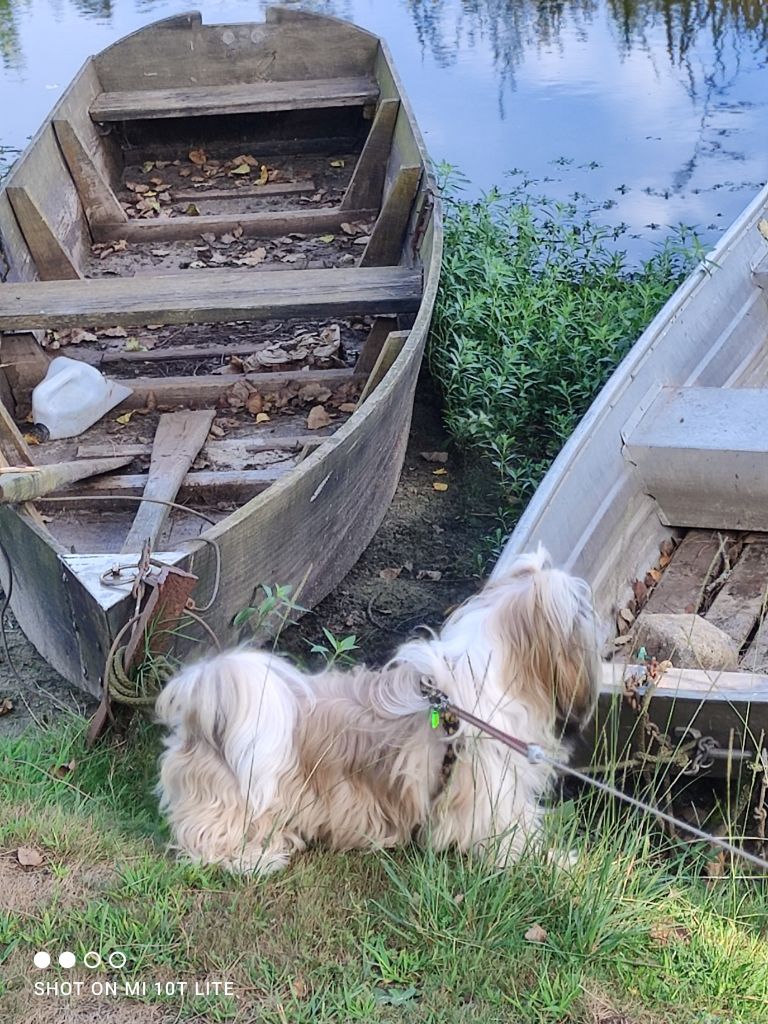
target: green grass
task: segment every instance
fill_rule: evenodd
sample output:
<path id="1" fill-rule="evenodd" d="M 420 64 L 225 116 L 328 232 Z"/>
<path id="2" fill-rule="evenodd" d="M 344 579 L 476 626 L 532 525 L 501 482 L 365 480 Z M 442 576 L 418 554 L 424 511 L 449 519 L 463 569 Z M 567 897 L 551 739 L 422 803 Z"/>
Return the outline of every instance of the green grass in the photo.
<path id="1" fill-rule="evenodd" d="M 592 204 L 577 194 L 571 203 L 559 203 L 531 194 L 531 182 L 522 182 L 508 193 L 493 190 L 477 202 L 463 201 L 449 182 L 445 190 L 446 217 L 444 262 L 429 351 L 430 365 L 443 393 L 445 422 L 460 448 L 478 451 L 496 468 L 505 498 L 504 520 L 508 523 L 516 516 L 603 384 L 652 318 L 702 254 L 694 236 L 683 227 L 643 265 L 633 269 L 622 249 L 623 229 L 601 225 Z"/>
<path id="2" fill-rule="evenodd" d="M 567 872 L 532 854 L 511 870 L 501 871 L 474 860 L 413 849 L 370 855 L 309 852 L 284 874 L 263 883 L 177 863 L 164 852 L 165 833 L 151 796 L 158 742 L 153 727 L 137 718 L 125 736 L 86 751 L 83 722 L 72 721 L 0 742 L 0 1001 L 3 1022 L 23 1021 L 33 982 L 41 978 L 30 962 L 36 949 L 72 949 L 80 959 L 87 950 L 124 950 L 129 963 L 117 980 L 147 980 L 150 989 L 138 1001 L 164 1004 L 183 1020 L 289 1022 L 362 1021 L 511 1021 L 535 1024 L 593 1024 L 625 1019 L 633 1024 L 716 1024 L 755 1024 L 768 1003 L 768 963 L 764 954 L 768 899 L 765 885 L 728 875 L 709 885 L 700 877 L 701 861 L 674 846 L 645 821 L 594 801 L 562 805 L 549 821 L 555 848 L 579 850 L 578 864 Z M 154 992 L 154 982 L 231 981 L 233 995 L 180 996 Z M 21 869 L 13 852 L 20 846 L 34 846 L 45 858 L 42 867 Z M 106 973 L 55 968 L 45 978 L 107 979 Z M 525 932 L 536 923 L 548 933 L 544 944 L 526 941 Z M 74 768 L 59 779 L 56 768 L 74 762 Z"/>

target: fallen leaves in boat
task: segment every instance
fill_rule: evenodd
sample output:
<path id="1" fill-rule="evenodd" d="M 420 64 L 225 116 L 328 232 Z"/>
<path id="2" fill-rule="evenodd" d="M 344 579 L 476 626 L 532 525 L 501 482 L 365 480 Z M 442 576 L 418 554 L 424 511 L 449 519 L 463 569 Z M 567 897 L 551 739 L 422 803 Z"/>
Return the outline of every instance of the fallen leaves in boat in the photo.
<path id="1" fill-rule="evenodd" d="M 307 428 L 310 430 L 315 430 L 323 428 L 331 423 L 331 419 L 323 405 L 316 405 L 311 409 L 307 418 Z"/>
<path id="2" fill-rule="evenodd" d="M 341 343 L 340 325 L 331 324 L 317 333 L 306 332 L 298 334 L 291 339 L 269 345 L 241 359 L 242 372 L 254 372 L 284 368 L 290 368 L 292 364 L 299 363 L 320 368 L 329 368 L 343 365 L 343 361 L 340 357 Z"/>
<path id="3" fill-rule="evenodd" d="M 440 492 L 444 492 L 448 490 L 448 483 L 444 482 L 435 481 L 432 485 L 434 490 Z"/>

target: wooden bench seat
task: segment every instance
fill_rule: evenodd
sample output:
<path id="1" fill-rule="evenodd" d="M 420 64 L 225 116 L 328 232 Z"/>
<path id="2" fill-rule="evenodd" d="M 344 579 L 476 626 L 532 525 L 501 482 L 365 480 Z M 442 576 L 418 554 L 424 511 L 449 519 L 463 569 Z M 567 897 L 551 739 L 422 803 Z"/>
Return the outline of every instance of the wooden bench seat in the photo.
<path id="1" fill-rule="evenodd" d="M 301 81 L 263 82 L 209 86 L 195 86 L 127 91 L 103 92 L 96 97 L 90 106 L 90 116 L 96 123 L 177 117 L 206 116 L 358 106 L 376 103 L 379 95 L 379 87 L 370 77 L 318 79 Z"/>
<path id="2" fill-rule="evenodd" d="M 637 468 L 646 491 L 657 501 L 663 522 L 671 525 L 720 529 L 768 531 L 768 389 L 741 389 L 689 387 L 663 387 L 659 395 L 625 440 L 624 456 Z"/>
<path id="3" fill-rule="evenodd" d="M 398 267 L 295 270 L 268 273 L 226 269 L 133 278 L 111 278 L 25 283 L 0 284 L 0 330 L 63 329 L 76 326 L 107 327 L 117 324 L 128 325 L 230 322 L 236 320 L 296 318 L 416 312 L 421 301 L 421 272 Z"/>

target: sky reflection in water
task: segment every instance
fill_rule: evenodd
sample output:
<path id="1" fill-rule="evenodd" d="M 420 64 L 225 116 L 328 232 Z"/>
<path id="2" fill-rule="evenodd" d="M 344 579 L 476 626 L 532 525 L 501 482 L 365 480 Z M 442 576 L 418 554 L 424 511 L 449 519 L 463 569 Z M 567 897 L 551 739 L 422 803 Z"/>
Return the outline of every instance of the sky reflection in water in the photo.
<path id="1" fill-rule="evenodd" d="M 504 173 L 516 167 L 542 182 L 550 195 L 563 198 L 577 190 L 617 204 L 600 215 L 612 223 L 624 221 L 647 240 L 660 239 L 668 226 L 681 222 L 700 226 L 708 242 L 735 217 L 765 180 L 768 158 L 768 5 L 732 0 L 713 5 L 703 0 L 358 0 L 319 0 L 302 6 L 347 17 L 387 38 L 433 157 L 457 165 L 469 179 L 471 194 L 504 182 Z M 86 56 L 145 23 L 192 7 L 201 10 L 205 22 L 259 19 L 266 0 L 203 0 L 197 3 L 172 0 L 0 0 L 0 146 L 23 147 Z"/>

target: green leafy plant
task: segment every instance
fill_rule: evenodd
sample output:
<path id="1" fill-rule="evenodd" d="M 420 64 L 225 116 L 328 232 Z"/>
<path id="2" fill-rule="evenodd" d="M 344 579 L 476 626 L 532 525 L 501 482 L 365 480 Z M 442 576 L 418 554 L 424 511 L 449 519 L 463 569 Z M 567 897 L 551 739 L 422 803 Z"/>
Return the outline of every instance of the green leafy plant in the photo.
<path id="1" fill-rule="evenodd" d="M 233 627 L 240 630 L 247 625 L 254 634 L 263 631 L 278 632 L 287 625 L 294 622 L 296 617 L 307 610 L 294 599 L 292 586 L 286 585 L 276 585 L 260 584 L 256 591 L 262 591 L 264 595 L 258 604 L 241 609 L 233 619 Z"/>
<path id="2" fill-rule="evenodd" d="M 311 643 L 310 648 L 311 653 L 321 655 L 325 660 L 328 667 L 337 663 L 348 664 L 354 661 L 351 652 L 359 649 L 356 635 L 352 634 L 342 638 L 337 638 L 328 627 L 323 627 L 322 631 L 328 644 L 318 643 Z"/>

